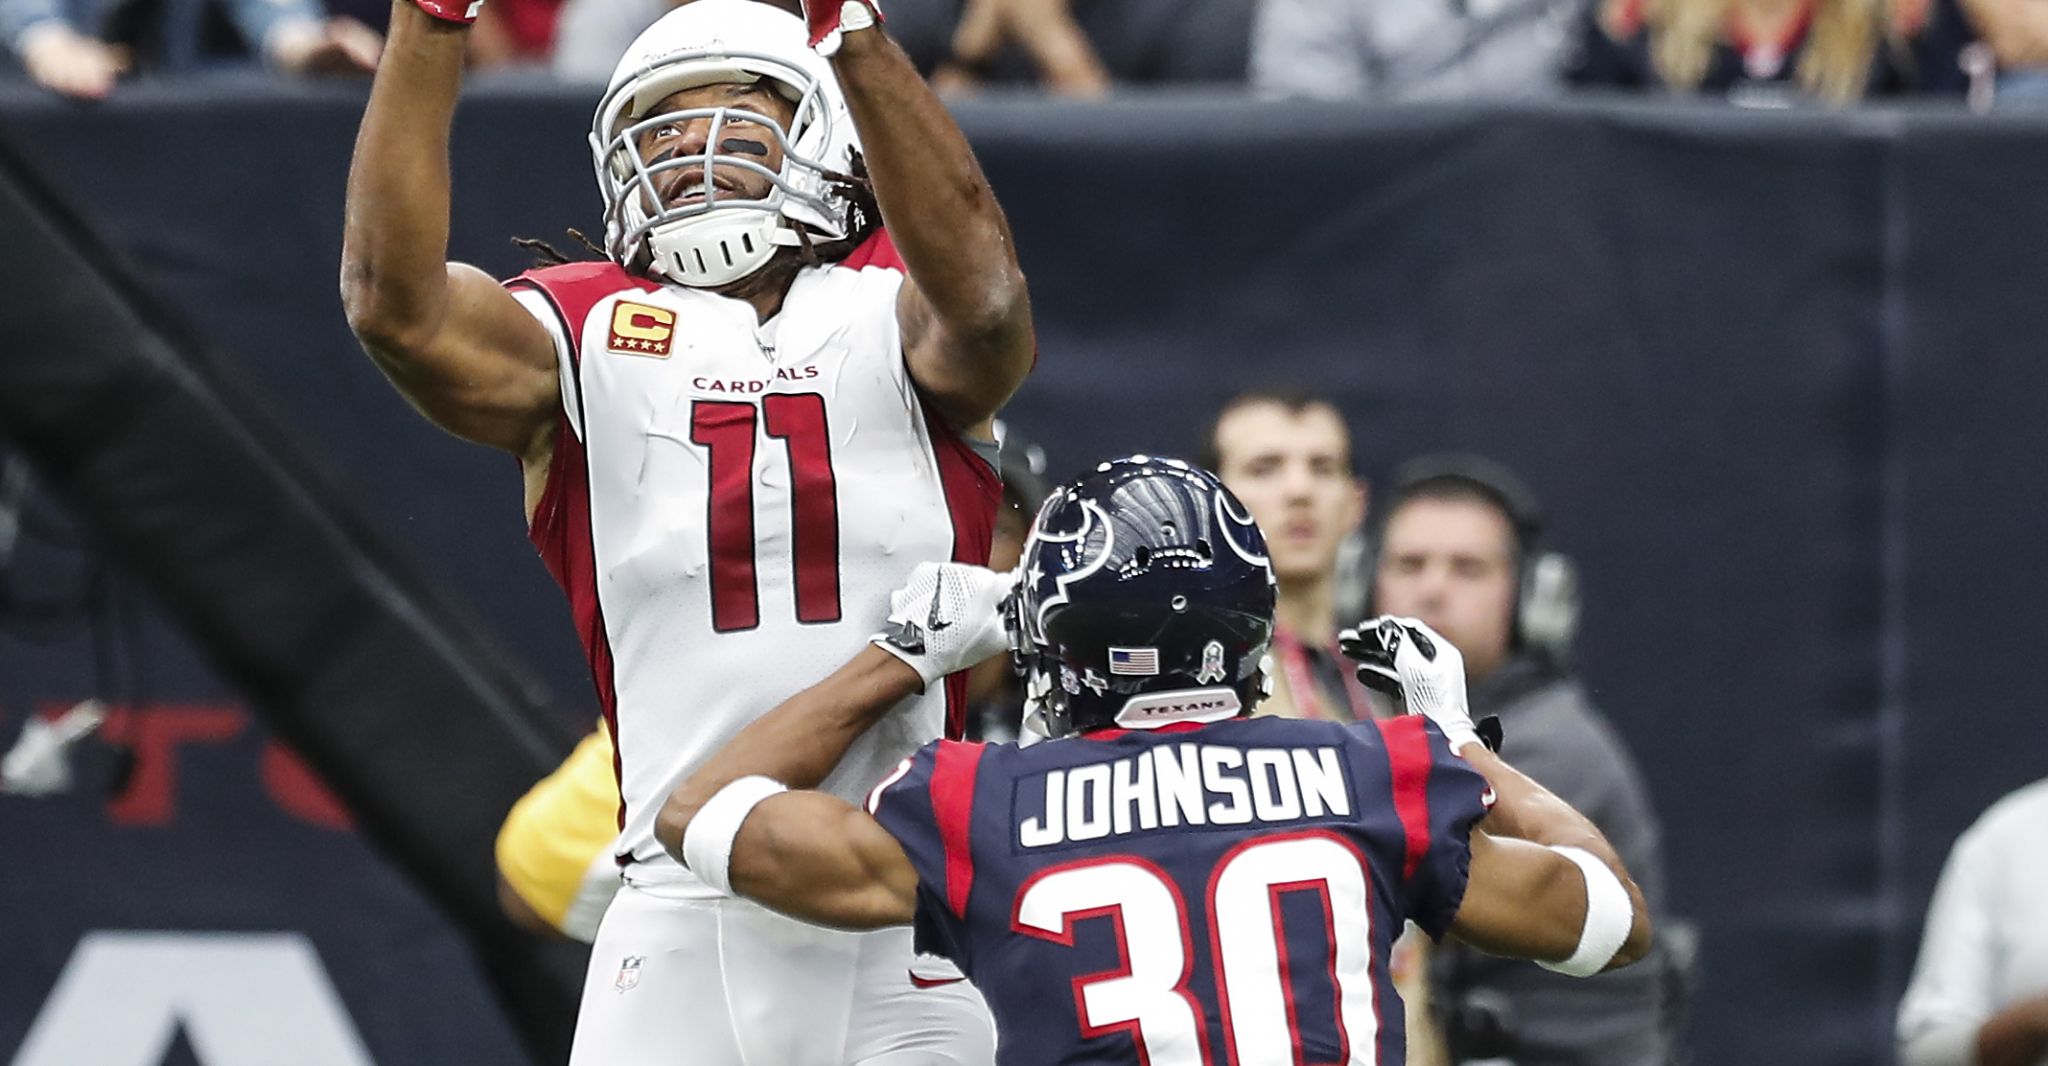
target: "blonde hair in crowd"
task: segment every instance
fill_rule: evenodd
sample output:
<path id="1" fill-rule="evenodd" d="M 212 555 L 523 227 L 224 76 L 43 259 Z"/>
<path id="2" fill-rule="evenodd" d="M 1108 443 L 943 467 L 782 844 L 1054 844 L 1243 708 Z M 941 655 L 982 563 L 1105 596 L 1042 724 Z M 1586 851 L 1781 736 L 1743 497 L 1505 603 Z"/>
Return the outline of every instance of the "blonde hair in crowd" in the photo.
<path id="1" fill-rule="evenodd" d="M 1889 0 L 1814 0 L 1812 18 L 1794 76 L 1801 89 L 1830 103 L 1841 104 L 1857 101 L 1866 90 L 1871 64 L 1878 48 L 1887 46 L 1892 12 Z M 1646 0 L 1644 14 L 1653 63 L 1662 79 L 1673 88 L 1695 89 L 1704 77 L 1715 47 L 1725 33 L 1734 0 Z"/>

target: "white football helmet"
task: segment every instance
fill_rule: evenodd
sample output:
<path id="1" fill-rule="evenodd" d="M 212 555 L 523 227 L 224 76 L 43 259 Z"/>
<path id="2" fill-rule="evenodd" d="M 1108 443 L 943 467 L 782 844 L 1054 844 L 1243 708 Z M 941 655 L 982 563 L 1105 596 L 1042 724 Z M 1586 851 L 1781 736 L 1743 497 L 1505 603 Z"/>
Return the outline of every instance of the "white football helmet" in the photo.
<path id="1" fill-rule="evenodd" d="M 757 0 L 698 0 L 675 9 L 645 30 L 624 54 L 597 109 L 590 136 L 597 181 L 604 199 L 608 255 L 628 269 L 643 270 L 692 287 L 717 287 L 748 276 L 767 262 L 777 247 L 802 245 L 796 227 L 807 227 L 816 241 L 833 241 L 848 236 L 850 203 L 826 180 L 826 173 L 848 174 L 858 144 L 844 98 L 828 63 L 810 48 L 802 19 Z M 732 107 L 708 107 L 649 114 L 649 110 L 677 91 L 724 82 L 753 83 L 764 79 L 796 107 L 787 131 L 771 117 Z M 636 146 L 640 135 L 665 123 L 706 120 L 712 123 L 703 155 L 672 156 L 647 164 Z M 721 126 L 734 120 L 756 123 L 776 135 L 784 157 L 779 173 L 755 159 L 722 150 Z M 739 168 L 766 176 L 774 183 L 764 199 L 742 199 L 712 184 L 713 167 Z M 667 176 L 680 169 L 702 167 L 701 201 L 674 207 L 660 193 Z"/>

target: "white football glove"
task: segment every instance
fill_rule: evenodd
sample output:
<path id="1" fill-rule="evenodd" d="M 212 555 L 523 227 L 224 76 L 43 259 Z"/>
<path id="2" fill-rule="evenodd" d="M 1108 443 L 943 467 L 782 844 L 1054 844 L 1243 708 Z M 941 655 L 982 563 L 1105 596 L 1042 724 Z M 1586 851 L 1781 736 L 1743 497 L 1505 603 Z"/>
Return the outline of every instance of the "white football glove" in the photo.
<path id="1" fill-rule="evenodd" d="M 1339 633 L 1340 649 L 1358 664 L 1358 677 L 1364 684 L 1402 699 L 1407 713 L 1425 715 L 1446 735 L 1453 752 L 1481 739 L 1470 714 L 1465 671 L 1461 653 L 1447 640 L 1416 618 L 1381 616 Z"/>
<path id="2" fill-rule="evenodd" d="M 891 611 L 884 631 L 873 636 L 870 642 L 898 657 L 917 671 L 927 688 L 937 680 L 1011 649 L 1002 605 L 1015 589 L 1016 575 L 960 563 L 921 563 L 913 570 L 905 586 L 890 594 Z"/>

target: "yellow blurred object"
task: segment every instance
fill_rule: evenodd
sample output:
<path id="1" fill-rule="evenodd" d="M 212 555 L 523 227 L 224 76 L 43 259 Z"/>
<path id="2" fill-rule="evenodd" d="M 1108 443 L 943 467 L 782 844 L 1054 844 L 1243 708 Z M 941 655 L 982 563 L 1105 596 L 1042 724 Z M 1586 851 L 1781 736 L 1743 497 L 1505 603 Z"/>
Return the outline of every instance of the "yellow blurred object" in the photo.
<path id="1" fill-rule="evenodd" d="M 496 864 L 505 883 L 537 915 L 565 935 L 583 941 L 593 940 L 598 922 L 619 884 L 619 872 L 611 849 L 616 837 L 619 796 L 613 763 L 614 747 L 608 730 L 602 726 L 579 743 L 557 770 L 539 782 L 512 807 L 496 840 Z"/>

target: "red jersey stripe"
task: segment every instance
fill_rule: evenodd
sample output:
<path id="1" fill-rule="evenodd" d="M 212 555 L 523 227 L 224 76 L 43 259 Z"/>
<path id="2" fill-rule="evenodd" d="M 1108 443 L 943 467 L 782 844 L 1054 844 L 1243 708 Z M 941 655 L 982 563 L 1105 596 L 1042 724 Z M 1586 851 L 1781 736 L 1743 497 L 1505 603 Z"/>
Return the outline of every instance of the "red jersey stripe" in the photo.
<path id="1" fill-rule="evenodd" d="M 573 623 L 590 665 L 604 721 L 612 736 L 615 785 L 623 778 L 619 753 L 615 683 L 612 656 L 596 585 L 589 502 L 588 475 L 583 446 L 563 415 L 559 415 L 554 450 L 543 494 L 535 510 L 528 533 L 545 566 L 569 598 Z M 619 828 L 625 827 L 623 798 L 616 810 Z"/>
<path id="2" fill-rule="evenodd" d="M 973 801 L 980 759 L 985 749 L 981 744 L 947 740 L 940 742 L 935 751 L 930 787 L 930 796 L 946 864 L 945 890 L 948 905 L 955 915 L 964 919 L 974 877 L 970 835 Z"/>
<path id="3" fill-rule="evenodd" d="M 589 475 L 584 445 L 564 410 L 558 414 L 555 442 L 543 493 L 529 525 L 529 536 L 547 568 L 570 601 L 573 622 L 590 666 L 603 718 L 612 738 L 615 787 L 623 778 L 618 732 L 615 674 L 596 583 L 590 511 Z M 577 262 L 528 272 L 506 282 L 507 288 L 530 287 L 545 296 L 556 313 L 570 347 L 572 377 L 580 393 L 581 336 L 587 316 L 598 301 L 629 286 L 650 292 L 660 287 L 654 281 L 629 274 L 613 262 Z M 626 814 L 622 789 L 615 816 L 622 831 Z M 582 412 L 582 397 L 576 396 L 576 409 Z"/>
<path id="4" fill-rule="evenodd" d="M 906 269 L 899 253 L 885 228 L 877 228 L 872 235 L 846 256 L 838 265 L 850 269 L 861 269 L 870 266 L 902 272 Z"/>
<path id="5" fill-rule="evenodd" d="M 990 464 L 957 432 L 927 412 L 926 422 L 954 532 L 952 561 L 985 566 L 989 561 L 996 515 L 1002 492 L 1000 477 Z M 951 740 L 964 736 L 967 710 L 967 673 L 963 671 L 944 678 L 947 707 L 944 735 Z"/>
<path id="6" fill-rule="evenodd" d="M 1388 754 L 1396 812 L 1403 827 L 1406 845 L 1403 875 L 1404 882 L 1413 875 L 1427 851 L 1430 841 L 1428 787 L 1432 758 L 1424 718 L 1415 714 L 1376 722 L 1382 734 Z"/>
<path id="7" fill-rule="evenodd" d="M 958 432 L 927 413 L 926 421 L 954 531 L 953 561 L 987 566 L 992 543 L 995 514 L 1001 498 L 1000 477 Z M 851 270 L 872 267 L 903 272 L 905 265 L 886 228 L 879 228 L 838 264 Z M 967 674 L 963 672 L 945 677 L 946 715 L 943 735 L 951 740 L 964 736 L 967 712 Z"/>

